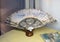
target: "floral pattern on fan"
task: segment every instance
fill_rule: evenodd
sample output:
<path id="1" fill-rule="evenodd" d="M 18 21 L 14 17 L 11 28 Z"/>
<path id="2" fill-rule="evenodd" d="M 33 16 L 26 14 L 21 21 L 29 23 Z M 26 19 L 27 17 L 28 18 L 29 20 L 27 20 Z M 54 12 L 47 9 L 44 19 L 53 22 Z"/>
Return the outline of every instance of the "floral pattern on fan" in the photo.
<path id="1" fill-rule="evenodd" d="M 12 13 L 12 15 L 10 15 L 7 19 L 6 23 L 13 27 L 15 27 L 21 29 L 26 29 L 32 31 L 32 29 L 38 28 L 43 26 L 47 24 L 55 21 L 55 20 L 51 15 L 46 13 L 46 12 L 36 9 L 22 9 L 24 10 L 20 10 L 17 12 Z M 31 27 L 31 28 L 30 29 L 30 27 Z"/>

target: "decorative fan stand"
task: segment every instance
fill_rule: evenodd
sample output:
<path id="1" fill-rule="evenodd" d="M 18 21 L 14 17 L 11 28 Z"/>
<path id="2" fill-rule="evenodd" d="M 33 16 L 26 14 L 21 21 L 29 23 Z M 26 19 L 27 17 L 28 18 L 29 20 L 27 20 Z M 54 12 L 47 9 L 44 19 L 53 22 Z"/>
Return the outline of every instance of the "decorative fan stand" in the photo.
<path id="1" fill-rule="evenodd" d="M 6 23 L 13 27 L 15 27 L 19 29 L 21 29 L 25 31 L 27 36 L 29 36 L 29 37 L 33 35 L 33 30 L 37 28 L 39 28 L 46 25 L 47 24 L 55 21 L 55 19 L 50 15 L 45 12 L 41 11 L 42 10 L 32 9 L 23 9 L 25 10 L 20 10 L 17 12 L 12 13 L 12 15 L 10 15 L 7 19 Z"/>

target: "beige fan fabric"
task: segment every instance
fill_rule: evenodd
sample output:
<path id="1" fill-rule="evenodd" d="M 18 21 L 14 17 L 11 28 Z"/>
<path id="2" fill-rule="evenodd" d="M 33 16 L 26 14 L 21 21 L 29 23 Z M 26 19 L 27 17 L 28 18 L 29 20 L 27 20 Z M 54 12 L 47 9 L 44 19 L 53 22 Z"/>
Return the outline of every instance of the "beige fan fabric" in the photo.
<path id="1" fill-rule="evenodd" d="M 20 29 L 24 29 L 24 28 L 28 30 L 30 30 L 44 26 L 47 24 L 54 22 L 55 20 L 51 15 L 46 13 L 46 12 L 36 9 L 22 9 L 24 10 L 20 10 L 17 12 L 12 13 L 8 18 L 7 17 L 6 23 L 13 27 L 19 28 Z"/>

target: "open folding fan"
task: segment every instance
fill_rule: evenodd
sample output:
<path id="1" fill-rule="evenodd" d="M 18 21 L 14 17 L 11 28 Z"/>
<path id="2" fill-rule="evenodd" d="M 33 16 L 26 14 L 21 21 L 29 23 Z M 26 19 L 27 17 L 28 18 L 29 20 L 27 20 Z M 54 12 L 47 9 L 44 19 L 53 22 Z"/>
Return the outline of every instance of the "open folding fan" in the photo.
<path id="1" fill-rule="evenodd" d="M 33 32 L 32 31 L 37 28 L 39 28 L 46 25 L 47 24 L 55 21 L 55 19 L 50 15 L 40 10 L 34 9 L 22 9 L 24 10 L 20 10 L 17 12 L 12 13 L 8 18 L 7 17 L 6 23 L 13 27 L 15 27 L 19 29 L 21 29 L 25 31 L 26 31 L 26 35 L 28 36 L 32 36 L 33 34 Z"/>

